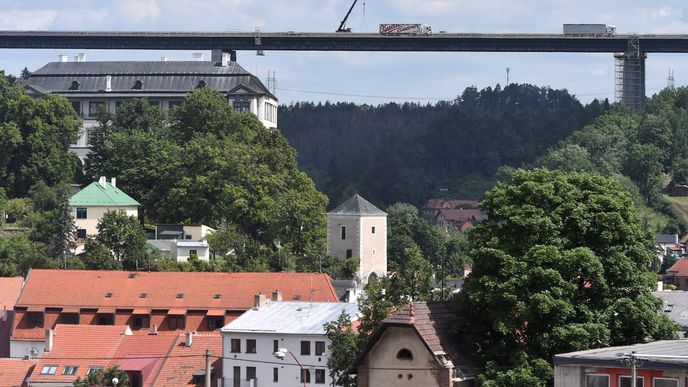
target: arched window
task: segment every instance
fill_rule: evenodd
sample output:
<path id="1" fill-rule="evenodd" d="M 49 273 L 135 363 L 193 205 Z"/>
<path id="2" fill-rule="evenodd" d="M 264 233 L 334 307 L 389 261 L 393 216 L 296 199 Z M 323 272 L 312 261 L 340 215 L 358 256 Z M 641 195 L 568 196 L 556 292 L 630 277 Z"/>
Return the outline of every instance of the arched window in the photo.
<path id="1" fill-rule="evenodd" d="M 368 280 L 368 282 L 374 282 L 378 280 L 378 277 L 376 273 L 374 272 L 373 272 L 369 275 Z"/>
<path id="2" fill-rule="evenodd" d="M 403 349 L 399 350 L 396 357 L 400 360 L 406 360 L 410 361 L 413 360 L 413 356 L 412 352 L 409 349 L 405 348 L 401 348 Z"/>

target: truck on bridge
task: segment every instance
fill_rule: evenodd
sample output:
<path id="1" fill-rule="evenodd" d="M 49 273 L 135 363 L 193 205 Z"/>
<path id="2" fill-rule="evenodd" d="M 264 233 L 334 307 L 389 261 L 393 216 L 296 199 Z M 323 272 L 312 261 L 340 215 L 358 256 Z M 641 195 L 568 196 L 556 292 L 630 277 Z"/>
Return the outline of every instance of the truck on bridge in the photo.
<path id="1" fill-rule="evenodd" d="M 563 34 L 566 36 L 614 36 L 616 33 L 616 27 L 612 25 L 600 24 L 563 24 Z"/>
<path id="2" fill-rule="evenodd" d="M 379 24 L 379 33 L 382 35 L 432 35 L 432 30 L 430 26 L 423 24 Z"/>

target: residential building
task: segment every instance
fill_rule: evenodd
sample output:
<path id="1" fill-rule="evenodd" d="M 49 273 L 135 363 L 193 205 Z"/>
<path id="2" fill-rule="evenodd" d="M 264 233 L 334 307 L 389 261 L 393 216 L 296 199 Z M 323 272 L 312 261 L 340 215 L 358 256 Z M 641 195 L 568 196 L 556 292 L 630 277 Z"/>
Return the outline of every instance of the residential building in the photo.
<path id="1" fill-rule="evenodd" d="M 70 208 L 74 217 L 77 230 L 77 239 L 83 241 L 87 236 L 98 235 L 97 225 L 107 211 L 123 211 L 129 216 L 133 216 L 138 218 L 138 210 L 140 203 L 135 200 L 121 190 L 116 185 L 116 178 L 112 178 L 108 183 L 105 177 L 100 177 L 99 181 L 90 184 L 73 195 L 69 200 Z"/>
<path id="2" fill-rule="evenodd" d="M 675 258 L 679 258 L 683 255 L 685 248 L 685 244 L 679 243 L 679 234 L 671 234 L 667 235 L 658 235 L 655 237 L 657 252 L 657 256 L 660 262 L 662 262 L 667 254 L 671 254 Z"/>
<path id="3" fill-rule="evenodd" d="M 341 259 L 355 257 L 359 258 L 359 267 L 357 275 L 359 282 L 365 284 L 372 277 L 377 278 L 387 275 L 387 214 L 379 209 L 359 195 L 356 194 L 331 211 L 327 213 L 327 242 L 329 254 Z"/>
<path id="4" fill-rule="evenodd" d="M 476 224 L 485 219 L 485 216 L 480 209 L 464 209 L 461 208 L 457 209 L 442 209 L 437 212 L 433 221 L 437 226 L 448 229 L 453 229 L 461 232 L 465 232 Z"/>
<path id="5" fill-rule="evenodd" d="M 680 333 L 682 337 L 687 337 L 688 331 L 688 292 L 684 291 L 660 291 L 652 292 L 653 296 L 662 299 L 663 305 L 660 313 L 664 314 L 671 320 L 678 325 L 680 329 Z"/>
<path id="6" fill-rule="evenodd" d="M 667 340 L 633 345 L 601 348 L 555 355 L 553 360 L 554 364 L 554 387 L 632 387 L 630 360 L 632 353 L 637 361 L 637 387 L 685 387 L 685 381 L 688 376 L 688 340 Z"/>
<path id="7" fill-rule="evenodd" d="M 21 277 L 0 277 L 0 358 L 8 357 L 10 354 L 10 338 L 14 316 L 14 307 L 22 288 L 24 279 Z"/>
<path id="8" fill-rule="evenodd" d="M 451 304 L 440 302 L 414 302 L 405 306 L 383 321 L 381 326 L 369 340 L 367 345 L 349 372 L 357 374 L 359 387 L 402 387 L 406 386 L 447 387 L 472 386 L 475 367 L 468 357 L 463 355 L 456 346 L 457 339 L 450 333 L 450 321 L 452 314 Z"/>
<path id="9" fill-rule="evenodd" d="M 129 325 L 134 332 L 196 331 L 207 332 L 218 330 L 253 306 L 253 296 L 259 292 L 266 293 L 279 289 L 285 300 L 312 300 L 316 302 L 337 302 L 338 298 L 327 274 L 309 273 L 222 273 L 142 272 L 70 270 L 47 270 L 35 269 L 27 274 L 24 287 L 14 307 L 15 315 L 11 337 L 10 357 L 40 356 L 45 345 L 45 329 L 53 328 L 58 324 L 107 325 Z"/>
<path id="10" fill-rule="evenodd" d="M 155 239 L 164 240 L 176 239 L 179 240 L 193 240 L 195 241 L 206 240 L 208 236 L 217 230 L 204 225 L 193 225 L 171 224 L 158 224 L 156 226 Z"/>
<path id="11" fill-rule="evenodd" d="M 352 319 L 357 320 L 359 312 L 356 304 L 323 302 L 287 302 L 279 301 L 281 296 L 275 293 L 272 300 L 266 300 L 266 295 L 257 295 L 254 308 L 222 328 L 223 344 L 223 378 L 225 387 L 264 386 L 295 386 L 299 385 L 316 386 L 331 386 L 332 382 L 327 365 L 330 341 L 325 335 L 324 324 L 335 320 L 345 311 Z M 275 356 L 280 351 L 282 356 Z"/>
<path id="12" fill-rule="evenodd" d="M 132 387 L 151 386 L 195 386 L 204 382 L 205 370 L 205 353 L 209 350 L 213 358 L 211 365 L 211 383 L 215 386 L 220 379 L 221 365 L 221 337 L 219 333 L 197 334 L 192 332 L 168 334 L 137 334 L 124 325 L 107 326 L 99 325 L 68 325 L 58 324 L 54 330 L 48 330 L 45 352 L 30 375 L 28 383 L 29 387 L 38 386 L 70 386 L 78 378 L 83 378 L 95 370 L 106 370 L 114 366 L 127 373 Z"/>
<path id="13" fill-rule="evenodd" d="M 688 258 L 684 258 L 679 260 L 673 265 L 668 269 L 664 277 L 666 283 L 675 285 L 678 290 L 688 290 Z"/>
<path id="14" fill-rule="evenodd" d="M 0 358 L 0 387 L 27 387 L 26 381 L 33 370 L 37 362 L 37 359 L 24 359 Z"/>
<path id="15" fill-rule="evenodd" d="M 450 199 L 430 198 L 421 209 L 421 214 L 429 221 L 434 221 L 439 211 L 449 209 L 475 209 L 479 208 L 479 201 L 471 199 Z"/>
<path id="16" fill-rule="evenodd" d="M 124 101 L 139 98 L 147 98 L 150 103 L 166 110 L 170 109 L 180 104 L 188 93 L 195 89 L 206 87 L 216 90 L 223 94 L 236 111 L 254 113 L 267 128 L 275 128 L 277 124 L 277 99 L 263 84 L 257 77 L 251 74 L 231 59 L 227 53 L 220 54 L 213 51 L 213 61 L 86 61 L 85 54 L 80 54 L 74 62 L 68 62 L 66 56 L 60 56 L 58 62 L 52 62 L 33 72 L 29 78 L 21 82 L 28 94 L 34 97 L 52 93 L 65 97 L 70 101 L 75 110 L 85 121 L 79 140 L 69 148 L 83 161 L 86 157 L 90 146 L 90 132 L 97 126 L 96 113 L 102 107 L 114 114 Z"/>
<path id="17" fill-rule="evenodd" d="M 190 240 L 181 240 L 158 239 L 154 240 L 147 240 L 147 247 L 160 251 L 162 255 L 179 262 L 186 262 L 191 256 L 195 256 L 200 260 L 209 262 L 210 256 L 209 245 L 207 241 L 203 240 L 194 241 Z"/>

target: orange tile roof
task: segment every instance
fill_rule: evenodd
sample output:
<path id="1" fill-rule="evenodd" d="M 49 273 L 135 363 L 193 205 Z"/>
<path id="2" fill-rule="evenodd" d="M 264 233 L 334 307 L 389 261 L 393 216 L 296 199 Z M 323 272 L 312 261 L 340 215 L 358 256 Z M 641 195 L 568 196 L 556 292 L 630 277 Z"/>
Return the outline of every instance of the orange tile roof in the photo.
<path id="1" fill-rule="evenodd" d="M 53 349 L 49 352 L 44 352 L 41 358 L 31 374 L 30 382 L 73 382 L 78 377 L 84 378 L 90 366 L 106 367 L 122 342 L 126 334 L 131 334 L 128 327 L 124 325 L 114 326 L 84 325 L 68 325 L 58 324 L 54 330 Z M 42 368 L 47 365 L 55 365 L 57 369 L 54 375 L 41 375 Z M 65 366 L 78 366 L 75 375 L 62 375 Z"/>
<path id="2" fill-rule="evenodd" d="M 136 335 L 132 336 L 125 336 L 113 358 L 107 368 L 117 365 L 121 369 L 126 371 L 131 370 L 142 370 L 142 386 L 151 386 L 155 376 L 159 371 L 163 363 L 165 358 L 170 352 L 174 344 L 177 340 L 177 335 Z M 136 367 L 137 364 L 143 366 L 139 368 Z"/>
<path id="3" fill-rule="evenodd" d="M 222 336 L 219 334 L 195 334 L 192 339 L 192 344 L 190 348 L 185 346 L 185 336 L 181 335 L 172 349 L 161 370 L 154 382 L 154 387 L 193 386 L 197 385 L 193 381 L 193 374 L 205 368 L 205 352 L 207 348 L 211 351 L 212 361 L 211 366 L 217 374 L 221 371 L 222 365 Z"/>
<path id="4" fill-rule="evenodd" d="M 684 277 L 682 276 L 688 276 L 688 259 L 679 259 L 675 264 L 670 267 L 667 271 L 668 274 L 673 274 L 676 276 Z"/>
<path id="5" fill-rule="evenodd" d="M 0 387 L 19 387 L 27 385 L 24 382 L 33 369 L 37 362 L 36 359 L 27 360 L 8 358 L 0 358 Z"/>
<path id="6" fill-rule="evenodd" d="M 17 307 L 39 306 L 47 307 L 111 308 L 130 309 L 134 308 L 165 309 L 209 309 L 246 310 L 252 307 L 255 293 L 262 292 L 269 296 L 275 289 L 281 289 L 284 300 L 291 300 L 299 294 L 302 300 L 338 302 L 338 298 L 327 274 L 309 273 L 217 273 L 147 272 L 68 270 L 52 270 L 34 269 L 27 275 L 26 284 L 16 304 Z M 141 299 L 141 293 L 146 293 L 146 297 Z M 183 298 L 177 298 L 177 294 L 183 294 Z M 111 293 L 111 297 L 106 297 L 106 293 Z M 214 298 L 217 293 L 221 298 Z"/>
<path id="7" fill-rule="evenodd" d="M 0 311 L 4 309 L 12 310 L 20 294 L 23 281 L 23 277 L 0 277 Z"/>

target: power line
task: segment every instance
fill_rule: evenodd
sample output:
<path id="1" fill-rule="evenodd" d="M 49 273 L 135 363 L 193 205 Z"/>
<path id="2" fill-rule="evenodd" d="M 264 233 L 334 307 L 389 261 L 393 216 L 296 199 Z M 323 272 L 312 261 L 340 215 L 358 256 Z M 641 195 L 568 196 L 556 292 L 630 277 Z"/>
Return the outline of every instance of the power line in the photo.
<path id="1" fill-rule="evenodd" d="M 409 100 L 426 100 L 433 101 L 448 100 L 452 100 L 455 98 L 448 98 L 444 97 L 440 98 L 434 97 L 413 97 L 407 96 L 403 97 L 393 96 L 369 95 L 361 94 L 353 94 L 343 93 L 329 92 L 309 90 L 303 90 L 283 88 L 277 88 L 277 90 L 293 92 L 307 93 L 316 94 L 326 95 L 343 96 L 354 97 L 377 98 L 386 99 Z"/>

